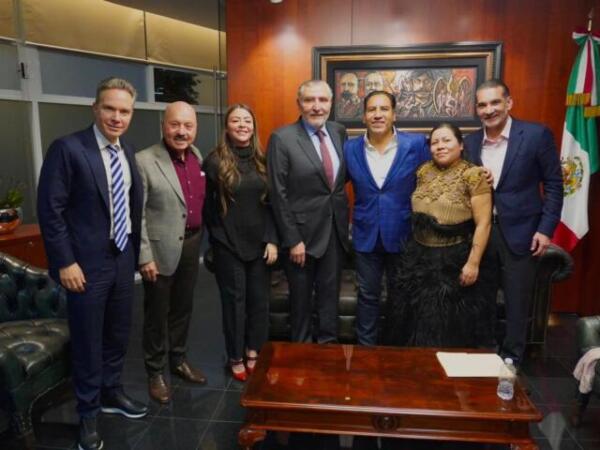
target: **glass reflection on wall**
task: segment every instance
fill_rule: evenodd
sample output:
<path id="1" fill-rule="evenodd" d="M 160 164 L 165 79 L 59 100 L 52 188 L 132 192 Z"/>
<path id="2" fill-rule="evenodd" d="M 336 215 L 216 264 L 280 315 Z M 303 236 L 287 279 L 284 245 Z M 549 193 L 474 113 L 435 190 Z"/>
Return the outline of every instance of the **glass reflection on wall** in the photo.
<path id="1" fill-rule="evenodd" d="M 30 223 L 35 222 L 35 204 L 36 200 L 34 178 L 32 166 L 32 153 L 30 139 L 29 111 L 30 105 L 26 102 L 0 100 L 0 136 L 2 136 L 2 147 L 0 153 L 0 197 L 4 199 L 7 189 L 13 186 L 19 186 L 23 191 L 22 215 L 23 223 Z"/>
<path id="2" fill-rule="evenodd" d="M 42 91 L 46 94 L 87 97 L 94 97 L 97 85 L 100 80 L 111 77 L 121 77 L 131 82 L 137 91 L 137 101 L 147 101 L 147 95 L 145 86 L 146 74 L 146 68 L 145 64 L 111 58 L 83 54 L 72 52 L 67 52 L 45 49 L 40 49 L 39 54 L 42 79 Z M 73 70 L 74 66 L 78 70 Z"/>
<path id="3" fill-rule="evenodd" d="M 214 81 L 212 74 L 197 73 L 170 69 L 154 68 L 154 77 L 155 101 L 169 103 L 175 101 L 183 101 L 195 105 L 214 105 L 215 100 Z"/>
<path id="4" fill-rule="evenodd" d="M 0 89 L 16 90 L 20 90 L 20 78 L 18 56 L 16 44 L 0 41 Z"/>

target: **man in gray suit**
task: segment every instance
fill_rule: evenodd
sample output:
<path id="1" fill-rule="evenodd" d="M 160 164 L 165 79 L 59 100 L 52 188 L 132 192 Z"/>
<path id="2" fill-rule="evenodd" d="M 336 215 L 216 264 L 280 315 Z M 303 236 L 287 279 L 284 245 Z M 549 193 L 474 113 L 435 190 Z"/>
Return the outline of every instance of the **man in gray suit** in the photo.
<path id="1" fill-rule="evenodd" d="M 186 102 L 176 102 L 167 106 L 162 123 L 163 141 L 140 152 L 135 156 L 144 187 L 144 195 L 140 258 L 140 272 L 144 280 L 144 319 L 143 342 L 145 364 L 149 379 L 149 392 L 151 397 L 161 403 L 167 403 L 170 399 L 170 390 L 163 373 L 166 365 L 167 354 L 166 341 L 168 336 L 170 368 L 172 373 L 190 382 L 203 384 L 207 381 L 201 371 L 190 366 L 186 360 L 186 343 L 193 302 L 193 290 L 198 275 L 202 222 L 202 211 L 205 193 L 205 176 L 201 169 L 201 156 L 197 148 L 192 145 L 196 136 L 197 124 L 195 110 Z"/>
<path id="2" fill-rule="evenodd" d="M 297 342 L 308 342 L 312 341 L 311 328 L 312 299 L 314 289 L 319 319 L 316 334 L 318 343 L 337 342 L 337 312 L 343 259 L 348 247 L 348 202 L 344 188 L 346 171 L 342 151 L 346 135 L 345 128 L 340 124 L 327 121 L 332 105 L 332 90 L 323 80 L 310 80 L 301 84 L 298 90 L 297 101 L 301 116 L 297 122 L 274 131 L 269 140 L 267 156 L 272 208 L 282 242 L 284 267 L 289 284 L 291 315 L 291 339 Z"/>

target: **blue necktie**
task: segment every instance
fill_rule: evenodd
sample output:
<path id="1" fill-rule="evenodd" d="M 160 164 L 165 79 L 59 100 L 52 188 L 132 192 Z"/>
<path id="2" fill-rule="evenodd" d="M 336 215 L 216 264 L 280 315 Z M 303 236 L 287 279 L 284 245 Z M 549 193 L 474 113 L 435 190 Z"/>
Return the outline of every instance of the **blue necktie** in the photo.
<path id="1" fill-rule="evenodd" d="M 121 162 L 119 158 L 117 147 L 110 145 L 106 147 L 109 150 L 110 158 L 112 202 L 113 204 L 113 231 L 115 244 L 118 249 L 123 251 L 128 243 L 127 222 L 127 214 L 125 200 L 124 177 Z"/>

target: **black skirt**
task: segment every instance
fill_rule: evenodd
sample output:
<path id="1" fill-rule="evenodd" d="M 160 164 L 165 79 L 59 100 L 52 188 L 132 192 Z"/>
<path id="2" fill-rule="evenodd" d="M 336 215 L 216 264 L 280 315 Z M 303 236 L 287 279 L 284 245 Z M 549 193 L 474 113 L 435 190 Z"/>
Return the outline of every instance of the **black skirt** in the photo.
<path id="1" fill-rule="evenodd" d="M 412 240 L 407 243 L 398 267 L 391 278 L 384 342 L 389 345 L 435 347 L 492 347 L 495 322 L 495 295 L 492 291 L 494 272 L 485 258 L 481 262 L 477 281 L 472 286 L 462 287 L 459 282 L 460 273 L 468 258 L 471 249 L 473 222 L 441 227 L 432 217 L 420 214 L 413 217 L 414 235 L 434 234 L 450 239 L 460 235 L 464 240 L 457 244 L 440 247 L 429 247 Z"/>

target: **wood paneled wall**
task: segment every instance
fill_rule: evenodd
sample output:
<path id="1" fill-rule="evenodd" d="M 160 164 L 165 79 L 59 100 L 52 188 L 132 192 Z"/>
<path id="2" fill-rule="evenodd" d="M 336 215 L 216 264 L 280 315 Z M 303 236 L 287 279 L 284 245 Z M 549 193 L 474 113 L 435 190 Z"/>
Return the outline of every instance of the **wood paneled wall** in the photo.
<path id="1" fill-rule="evenodd" d="M 287 0 L 275 5 L 266 0 L 227 0 L 227 29 L 228 92 L 229 102 L 245 102 L 255 110 L 259 122 L 261 139 L 265 144 L 272 129 L 296 120 L 298 113 L 295 103 L 297 85 L 312 76 L 311 59 L 312 47 L 338 45 L 407 45 L 444 42 L 500 40 L 504 42 L 503 76 L 510 88 L 515 102 L 514 115 L 522 119 L 543 122 L 552 128 L 559 146 L 564 120 L 566 82 L 578 48 L 570 37 L 574 27 L 586 25 L 588 12 L 594 6 L 598 16 L 596 29 L 600 29 L 600 0 Z M 597 279 L 600 274 L 600 208 L 595 208 L 600 202 L 600 175 L 596 175 L 592 180 L 590 203 L 590 232 L 574 253 L 577 269 L 571 279 L 556 286 L 552 309 L 558 311 L 573 311 L 582 314 L 600 313 L 600 283 Z"/>

